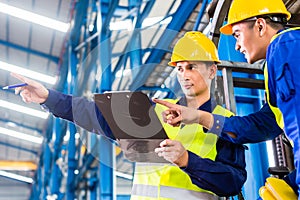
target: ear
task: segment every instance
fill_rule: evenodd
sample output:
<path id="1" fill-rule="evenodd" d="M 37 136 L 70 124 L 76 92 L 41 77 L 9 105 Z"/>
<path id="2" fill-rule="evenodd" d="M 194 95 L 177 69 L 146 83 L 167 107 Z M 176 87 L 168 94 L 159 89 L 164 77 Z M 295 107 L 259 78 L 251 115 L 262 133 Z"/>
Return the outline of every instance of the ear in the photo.
<path id="1" fill-rule="evenodd" d="M 267 25 L 266 20 L 262 18 L 258 18 L 255 23 L 255 30 L 257 30 L 259 34 L 260 37 L 264 35 L 266 31 Z"/>
<path id="2" fill-rule="evenodd" d="M 212 66 L 211 64 L 210 71 L 209 78 L 212 79 L 214 78 L 217 72 L 217 66 L 218 65 L 214 64 Z"/>

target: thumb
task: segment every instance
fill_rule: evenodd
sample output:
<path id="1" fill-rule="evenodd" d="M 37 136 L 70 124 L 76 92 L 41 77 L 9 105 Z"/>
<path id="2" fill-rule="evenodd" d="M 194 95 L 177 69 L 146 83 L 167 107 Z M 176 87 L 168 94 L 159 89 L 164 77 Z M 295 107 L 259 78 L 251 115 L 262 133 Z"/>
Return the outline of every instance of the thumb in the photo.
<path id="1" fill-rule="evenodd" d="M 160 147 L 170 146 L 170 145 L 172 142 L 172 140 L 168 139 L 163 140 L 160 144 Z"/>

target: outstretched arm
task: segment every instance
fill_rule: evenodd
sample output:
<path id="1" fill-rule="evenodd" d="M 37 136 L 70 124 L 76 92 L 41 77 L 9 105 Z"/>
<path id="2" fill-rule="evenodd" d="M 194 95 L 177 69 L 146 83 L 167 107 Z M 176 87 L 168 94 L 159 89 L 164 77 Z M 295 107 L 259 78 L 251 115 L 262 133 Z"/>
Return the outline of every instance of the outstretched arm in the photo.
<path id="1" fill-rule="evenodd" d="M 54 116 L 62 118 L 75 123 L 77 125 L 91 132 L 104 135 L 110 138 L 114 139 L 111 131 L 102 115 L 97 108 L 94 102 L 90 101 L 83 97 L 75 97 L 58 92 L 53 90 L 49 90 L 39 83 L 35 81 L 25 77 L 18 74 L 12 73 L 12 75 L 23 82 L 28 84 L 27 86 L 16 88 L 15 91 L 16 94 L 20 94 L 24 102 L 31 103 L 36 103 L 41 104 L 47 108 Z"/>
<path id="2" fill-rule="evenodd" d="M 232 142 L 241 144 L 250 143 L 255 143 L 268 140 L 273 139 L 282 133 L 283 131 L 277 124 L 275 117 L 268 104 L 266 104 L 258 111 L 249 115 L 245 116 L 238 116 L 226 117 L 219 115 L 212 114 L 204 111 L 194 109 L 157 99 L 153 99 L 154 102 L 169 107 L 162 114 L 164 121 L 165 122 L 173 126 L 177 126 L 181 123 L 191 124 L 192 123 L 198 123 L 207 128 L 209 133 L 213 133 L 223 138 Z"/>

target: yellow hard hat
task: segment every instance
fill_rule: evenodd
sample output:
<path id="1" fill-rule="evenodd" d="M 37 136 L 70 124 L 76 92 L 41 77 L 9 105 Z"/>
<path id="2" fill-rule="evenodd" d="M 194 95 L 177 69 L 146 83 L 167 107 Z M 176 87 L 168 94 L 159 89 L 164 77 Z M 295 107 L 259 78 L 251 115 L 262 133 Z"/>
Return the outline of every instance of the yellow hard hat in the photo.
<path id="1" fill-rule="evenodd" d="M 233 0 L 233 1 L 230 7 L 228 15 L 228 23 L 220 28 L 221 33 L 226 34 L 232 34 L 232 25 L 235 23 L 240 22 L 246 19 L 257 16 L 265 15 L 282 14 L 286 16 L 287 20 L 289 20 L 291 16 L 291 15 L 287 10 L 282 0 L 250 0 L 252 1 L 246 0 Z"/>
<path id="2" fill-rule="evenodd" d="M 213 42 L 202 33 L 201 32 L 193 31 L 189 31 L 191 32 L 186 32 L 184 36 L 178 40 L 173 49 L 173 54 L 172 52 L 171 61 L 167 64 L 170 66 L 176 66 L 176 63 L 180 61 L 210 61 L 220 63 L 220 61 L 218 57 L 217 50 Z"/>

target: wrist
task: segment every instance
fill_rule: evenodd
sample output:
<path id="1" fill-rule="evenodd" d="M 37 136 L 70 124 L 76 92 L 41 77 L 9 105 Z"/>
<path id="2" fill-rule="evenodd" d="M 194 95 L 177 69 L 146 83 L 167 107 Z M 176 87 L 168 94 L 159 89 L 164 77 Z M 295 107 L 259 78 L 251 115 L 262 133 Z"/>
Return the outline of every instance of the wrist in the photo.
<path id="1" fill-rule="evenodd" d="M 185 150 L 182 156 L 173 163 L 180 167 L 186 167 L 188 163 L 188 154 L 187 150 Z"/>
<path id="2" fill-rule="evenodd" d="M 208 112 L 204 111 L 198 110 L 198 119 L 199 119 L 198 123 L 208 129 L 211 129 L 212 128 L 214 119 L 212 114 Z"/>

